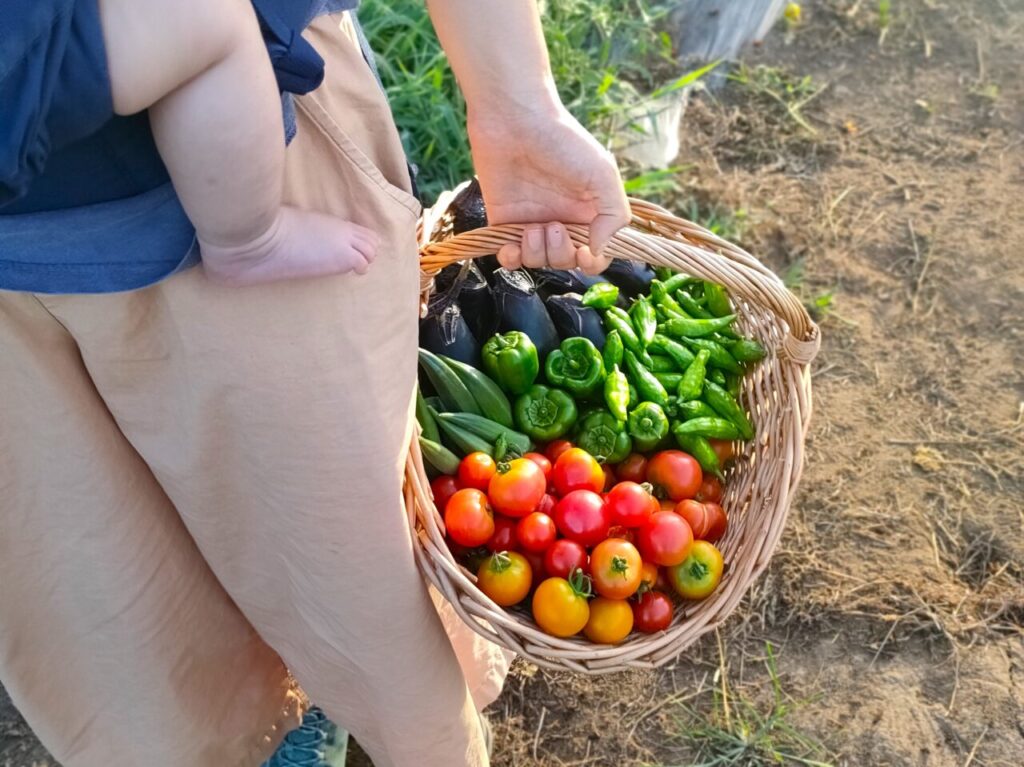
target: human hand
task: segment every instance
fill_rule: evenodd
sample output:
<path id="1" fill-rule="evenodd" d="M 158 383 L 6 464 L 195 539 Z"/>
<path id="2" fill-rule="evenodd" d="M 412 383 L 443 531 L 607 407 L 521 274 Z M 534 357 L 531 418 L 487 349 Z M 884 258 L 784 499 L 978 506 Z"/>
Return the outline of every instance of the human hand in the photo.
<path id="1" fill-rule="evenodd" d="M 268 231 L 251 242 L 227 245 L 208 243 L 199 238 L 204 271 L 210 279 L 221 284 L 237 287 L 283 280 L 349 273 L 365 274 L 376 257 L 380 242 L 377 234 L 369 229 L 330 215 L 283 205 Z"/>
<path id="2" fill-rule="evenodd" d="M 527 223 L 521 243 L 502 246 L 497 259 L 509 270 L 521 266 L 566 269 L 578 267 L 590 274 L 598 274 L 607 267 L 609 260 L 602 255 L 605 246 L 618 229 L 630 222 L 629 206 L 614 158 L 557 102 L 535 110 L 508 114 L 469 115 L 468 128 L 475 166 L 481 185 L 489 223 Z M 577 247 L 570 241 L 565 223 L 589 224 L 589 244 Z"/>

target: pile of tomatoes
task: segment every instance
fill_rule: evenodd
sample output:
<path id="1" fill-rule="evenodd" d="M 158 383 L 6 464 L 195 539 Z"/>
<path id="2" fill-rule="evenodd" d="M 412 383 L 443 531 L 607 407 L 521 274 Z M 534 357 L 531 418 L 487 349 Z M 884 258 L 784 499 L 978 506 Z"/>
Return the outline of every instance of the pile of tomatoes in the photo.
<path id="1" fill-rule="evenodd" d="M 717 478 L 704 475 L 696 459 L 680 450 L 665 450 L 647 458 L 635 453 L 615 467 L 602 466 L 593 456 L 563 440 L 549 444 L 546 450 L 497 464 L 487 453 L 471 453 L 462 460 L 456 476 L 439 476 L 431 483 L 436 503 L 443 512 L 450 550 L 477 575 L 477 586 L 495 603 L 505 608 L 528 603 L 537 626 L 550 635 L 567 638 L 581 632 L 594 643 L 618 644 L 633 631 L 652 633 L 666 629 L 671 623 L 677 599 L 700 600 L 710 595 L 720 582 L 724 559 L 714 543 L 726 533 L 727 517 L 720 503 L 723 487 Z"/>

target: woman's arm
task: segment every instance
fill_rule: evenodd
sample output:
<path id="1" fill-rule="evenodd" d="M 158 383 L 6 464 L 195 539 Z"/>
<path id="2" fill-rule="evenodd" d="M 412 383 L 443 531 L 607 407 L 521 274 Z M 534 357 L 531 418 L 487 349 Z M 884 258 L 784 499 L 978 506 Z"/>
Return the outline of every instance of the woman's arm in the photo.
<path id="1" fill-rule="evenodd" d="M 467 125 L 474 158 L 491 223 L 530 223 L 519 246 L 504 246 L 498 257 L 510 268 L 523 264 L 529 266 L 580 267 L 590 272 L 600 272 L 607 262 L 599 255 L 613 234 L 629 221 L 629 209 L 613 157 L 567 112 L 556 94 L 535 0 L 427 0 L 431 17 L 467 102 Z M 575 249 L 561 223 L 590 224 L 590 245 Z"/>

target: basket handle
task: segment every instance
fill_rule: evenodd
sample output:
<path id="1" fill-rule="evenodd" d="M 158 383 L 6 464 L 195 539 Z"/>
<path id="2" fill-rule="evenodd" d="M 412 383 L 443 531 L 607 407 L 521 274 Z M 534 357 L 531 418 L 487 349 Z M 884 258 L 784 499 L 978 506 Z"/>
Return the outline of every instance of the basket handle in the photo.
<path id="1" fill-rule="evenodd" d="M 783 340 L 782 353 L 797 365 L 808 365 L 820 349 L 820 332 L 799 299 L 787 289 L 780 278 L 746 251 L 694 223 L 678 217 L 661 207 L 641 200 L 631 199 L 631 225 L 617 232 L 604 251 L 606 256 L 633 260 L 683 271 L 724 285 L 731 293 L 770 310 L 786 323 L 790 331 Z M 520 242 L 525 224 L 502 224 L 472 230 L 442 241 L 426 243 L 421 251 L 421 267 L 426 291 L 433 276 L 450 263 L 496 253 L 504 244 Z M 571 224 L 566 227 L 573 242 L 578 246 L 588 243 L 589 231 L 587 225 Z"/>

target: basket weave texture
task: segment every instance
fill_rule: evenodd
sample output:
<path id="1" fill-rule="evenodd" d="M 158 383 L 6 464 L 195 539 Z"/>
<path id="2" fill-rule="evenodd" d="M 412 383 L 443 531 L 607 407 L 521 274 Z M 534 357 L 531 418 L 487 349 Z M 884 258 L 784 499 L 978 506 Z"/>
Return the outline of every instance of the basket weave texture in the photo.
<path id="1" fill-rule="evenodd" d="M 605 254 L 671 268 L 726 286 L 736 309 L 736 330 L 759 341 L 768 351 L 766 358 L 744 376 L 742 399 L 757 430 L 754 440 L 738 445 L 740 451 L 727 472 L 723 505 L 730 517 L 728 534 L 718 543 L 727 565 L 720 586 L 705 601 L 680 604 L 667 631 L 655 634 L 633 634 L 618 646 L 596 645 L 582 637 L 563 639 L 546 635 L 534 623 L 526 606 L 508 610 L 496 605 L 475 586 L 475 576 L 457 563 L 445 544 L 443 519 L 434 505 L 416 438 L 412 442 L 406 469 L 405 496 L 417 561 L 426 579 L 445 597 L 473 631 L 541 666 L 598 675 L 633 668 L 653 668 L 671 661 L 704 634 L 722 624 L 766 566 L 779 540 L 801 474 L 804 442 L 811 413 L 810 365 L 820 346 L 820 334 L 801 303 L 773 272 L 740 248 L 658 206 L 631 199 L 632 222 L 614 237 Z M 449 264 L 496 252 L 503 244 L 520 241 L 522 225 L 490 226 L 451 237 L 446 211 L 458 188 L 442 196 L 420 221 L 422 302 L 424 308 L 436 273 Z M 588 234 L 586 226 L 567 226 L 575 243 L 586 244 Z"/>

